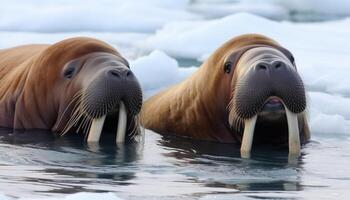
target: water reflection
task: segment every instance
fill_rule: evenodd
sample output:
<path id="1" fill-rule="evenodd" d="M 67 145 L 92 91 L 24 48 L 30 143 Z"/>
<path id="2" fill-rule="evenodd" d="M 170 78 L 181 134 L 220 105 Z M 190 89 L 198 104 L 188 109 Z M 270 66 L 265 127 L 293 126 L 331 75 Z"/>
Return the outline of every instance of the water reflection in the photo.
<path id="1" fill-rule="evenodd" d="M 201 179 L 207 187 L 233 188 L 242 191 L 252 191 L 256 192 L 263 191 L 299 191 L 304 189 L 301 183 L 301 177 L 303 154 L 296 164 L 290 164 L 288 160 L 288 149 L 277 147 L 255 146 L 253 150 L 251 159 L 241 159 L 239 146 L 230 144 L 213 143 L 209 142 L 195 141 L 173 137 L 166 136 L 159 142 L 164 146 L 175 150 L 171 152 L 163 155 L 178 159 L 177 165 L 183 166 L 185 174 Z"/>
<path id="2" fill-rule="evenodd" d="M 0 148 L 2 152 L 7 152 L 7 156 L 1 156 L 0 167 L 0 176 L 4 178 L 1 182 L 0 185 L 12 184 L 16 187 L 20 185 L 28 190 L 28 194 L 18 193 L 19 196 L 27 195 L 31 195 L 36 192 L 53 193 L 72 193 L 84 191 L 95 192 L 111 191 L 109 187 L 103 187 L 103 185 L 128 185 L 130 180 L 135 178 L 135 170 L 129 170 L 137 168 L 134 163 L 142 158 L 142 148 L 139 144 L 117 145 L 113 142 L 107 142 L 115 140 L 104 137 L 104 144 L 87 144 L 83 142 L 82 137 L 76 135 L 72 135 L 64 137 L 56 137 L 52 133 L 36 131 L 22 132 L 17 132 L 13 133 L 7 130 L 1 130 L 0 135 L 0 139 L 1 143 Z M 38 190 L 33 185 L 38 186 Z"/>
<path id="3" fill-rule="evenodd" d="M 319 144 L 312 143 L 303 149 L 304 153 L 296 164 L 288 164 L 288 150 L 278 147 L 270 147 L 254 146 L 251 159 L 244 159 L 240 157 L 239 146 L 216 143 L 196 141 L 173 137 L 166 137 L 147 131 L 145 145 L 132 144 L 119 146 L 114 143 L 114 139 L 105 138 L 100 144 L 88 145 L 79 137 L 75 135 L 57 138 L 50 133 L 36 132 L 13 133 L 1 131 L 0 138 L 0 152 L 7 152 L 0 155 L 0 188 L 6 188 L 3 193 L 17 197 L 37 197 L 54 196 L 85 191 L 92 192 L 100 192 L 111 191 L 127 199 L 153 199 L 158 198 L 165 199 L 169 198 L 208 199 L 214 198 L 223 199 L 248 199 L 274 198 L 276 194 L 292 194 L 289 192 L 306 192 L 315 187 L 323 187 L 327 184 L 307 184 L 311 171 L 323 173 L 319 166 L 311 165 L 325 158 L 314 159 L 312 163 L 305 161 L 321 149 Z M 279 199 L 294 199 L 291 195 L 283 196 Z M 337 175 L 341 175 L 339 169 Z M 339 182 L 344 180 L 335 180 Z"/>
<path id="4" fill-rule="evenodd" d="M 176 149 L 177 151 L 171 153 L 167 156 L 172 156 L 177 158 L 181 160 L 182 159 L 198 157 L 210 157 L 214 159 L 217 158 L 223 158 L 226 160 L 244 162 L 251 164 L 258 163 L 261 165 L 268 163 L 270 165 L 277 165 L 282 167 L 290 165 L 288 158 L 288 147 L 282 146 L 263 146 L 265 145 L 254 146 L 252 150 L 252 159 L 241 159 L 240 152 L 240 146 L 235 144 L 229 144 L 210 142 L 200 141 L 196 141 L 188 139 L 171 136 L 162 136 L 162 140 L 160 140 L 160 144 L 165 147 Z M 303 156 L 302 154 L 295 166 L 298 167 L 302 161 Z"/>

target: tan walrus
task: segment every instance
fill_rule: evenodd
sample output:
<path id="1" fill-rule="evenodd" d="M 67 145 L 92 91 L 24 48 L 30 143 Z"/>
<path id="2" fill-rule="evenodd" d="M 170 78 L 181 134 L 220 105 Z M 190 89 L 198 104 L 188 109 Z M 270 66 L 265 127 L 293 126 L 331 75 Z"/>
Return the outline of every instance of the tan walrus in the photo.
<path id="1" fill-rule="evenodd" d="M 128 62 L 111 46 L 101 41 L 90 38 L 79 37 L 65 40 L 52 45 L 29 45 L 0 50 L 0 126 L 17 130 L 28 130 L 39 129 L 62 133 L 73 132 L 84 132 L 90 129 L 87 140 L 93 142 L 99 141 L 102 129 L 119 133 L 116 140 L 121 142 L 138 133 L 138 122 L 137 117 L 142 105 L 142 93 L 138 81 L 129 68 Z"/>
<path id="2" fill-rule="evenodd" d="M 289 151 L 291 155 L 300 155 L 300 143 L 305 143 L 310 137 L 305 111 L 306 107 L 305 89 L 296 68 L 292 54 L 287 50 L 271 39 L 261 35 L 247 34 L 229 40 L 215 51 L 200 67 L 193 75 L 184 81 L 161 92 L 148 99 L 144 104 L 141 113 L 141 120 L 144 127 L 162 134 L 173 134 L 179 136 L 202 140 L 214 141 L 226 143 L 241 143 L 241 153 L 248 157 L 253 143 L 289 144 Z"/>

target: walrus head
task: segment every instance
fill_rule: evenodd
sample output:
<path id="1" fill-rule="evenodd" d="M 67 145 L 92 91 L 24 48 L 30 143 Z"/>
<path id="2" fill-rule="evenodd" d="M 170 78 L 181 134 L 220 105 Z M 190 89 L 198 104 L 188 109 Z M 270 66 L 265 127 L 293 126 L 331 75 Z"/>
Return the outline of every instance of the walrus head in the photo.
<path id="1" fill-rule="evenodd" d="M 300 151 L 300 134 L 298 124 L 298 115 L 304 112 L 306 108 L 306 96 L 303 82 L 298 73 L 295 64 L 292 54 L 287 50 L 280 46 L 262 45 L 251 45 L 237 50 L 230 55 L 223 66 L 224 73 L 232 75 L 231 99 L 229 105 L 229 124 L 232 129 L 242 134 L 240 139 L 242 143 L 241 146 L 241 152 L 242 156 L 249 157 L 252 144 L 264 143 L 277 144 L 289 144 L 289 153 L 295 155 L 299 155 Z M 236 63 L 232 63 L 232 55 L 235 59 Z"/>
<path id="2" fill-rule="evenodd" d="M 69 106 L 69 119 L 65 127 L 62 131 L 62 135 L 72 130 L 78 132 L 82 131 L 87 134 L 87 142 L 98 142 L 102 131 L 117 133 L 116 138 L 117 143 L 131 140 L 140 132 L 139 125 L 138 115 L 141 109 L 142 101 L 142 92 L 138 80 L 130 69 L 127 61 L 119 55 L 102 52 L 97 52 L 88 54 L 68 62 L 63 68 L 61 73 L 62 79 L 64 79 L 68 86 L 67 90 L 72 90 L 75 94 L 70 103 L 75 106 Z M 66 114 L 61 116 L 67 118 Z"/>

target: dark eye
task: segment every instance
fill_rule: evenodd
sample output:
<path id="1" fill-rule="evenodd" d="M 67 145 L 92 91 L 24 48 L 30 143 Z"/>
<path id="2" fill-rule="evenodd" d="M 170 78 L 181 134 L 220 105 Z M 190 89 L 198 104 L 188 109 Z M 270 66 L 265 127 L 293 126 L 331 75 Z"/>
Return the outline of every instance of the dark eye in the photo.
<path id="1" fill-rule="evenodd" d="M 226 62 L 224 66 L 224 72 L 229 74 L 231 72 L 232 64 L 231 62 Z"/>
<path id="2" fill-rule="evenodd" d="M 64 77 L 67 78 L 72 78 L 74 74 L 75 68 L 73 67 L 68 67 L 64 72 Z"/>
<path id="3" fill-rule="evenodd" d="M 290 59 L 291 63 L 294 64 L 295 64 L 295 60 L 294 56 L 291 56 Z"/>

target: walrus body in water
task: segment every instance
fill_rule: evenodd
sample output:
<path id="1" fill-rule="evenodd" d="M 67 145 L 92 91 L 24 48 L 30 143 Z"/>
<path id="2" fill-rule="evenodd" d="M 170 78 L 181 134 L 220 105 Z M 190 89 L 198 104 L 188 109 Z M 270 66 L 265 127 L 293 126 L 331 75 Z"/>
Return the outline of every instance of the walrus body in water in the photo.
<path id="1" fill-rule="evenodd" d="M 102 129 L 110 131 L 117 132 L 116 141 L 121 142 L 131 139 L 140 132 L 138 116 L 142 103 L 142 92 L 139 84 L 129 67 L 128 63 L 114 48 L 103 42 L 95 39 L 79 37 L 65 40 L 52 45 L 28 45 L 0 50 L 0 127 L 9 128 L 16 130 L 47 130 L 63 134 L 71 132 L 84 132 L 88 142 L 98 142 Z"/>
<path id="2" fill-rule="evenodd" d="M 261 35 L 249 34 L 231 39 L 216 50 L 200 67 L 193 75 L 184 81 L 161 92 L 148 99 L 144 104 L 141 114 L 142 123 L 144 127 L 162 134 L 169 134 L 196 139 L 228 143 L 241 143 L 241 154 L 248 158 L 253 144 L 289 144 L 289 155 L 300 155 L 300 145 L 308 141 L 310 135 L 305 111 L 306 107 L 306 97 L 303 83 L 297 71 L 293 56 L 290 52 L 271 39 Z"/>

